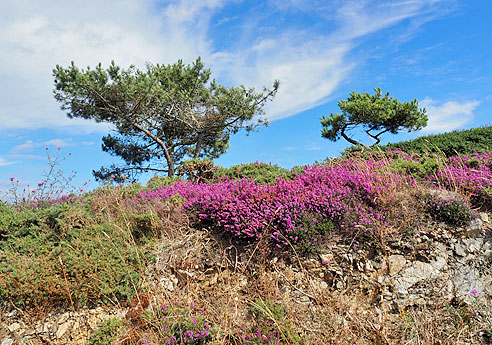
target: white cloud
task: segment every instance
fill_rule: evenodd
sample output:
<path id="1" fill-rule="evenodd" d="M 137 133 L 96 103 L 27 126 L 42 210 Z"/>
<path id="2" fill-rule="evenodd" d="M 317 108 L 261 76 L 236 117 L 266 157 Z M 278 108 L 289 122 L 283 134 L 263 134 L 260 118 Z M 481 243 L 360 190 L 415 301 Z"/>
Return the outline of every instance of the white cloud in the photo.
<path id="1" fill-rule="evenodd" d="M 0 17 L 2 24 L 0 35 L 0 71 L 3 81 L 0 85 L 0 91 L 10 103 L 0 106 L 0 118 L 3 129 L 16 128 L 30 128 L 71 126 L 83 131 L 108 131 L 108 125 L 77 119 L 68 119 L 53 99 L 52 92 L 53 85 L 52 70 L 56 64 L 67 66 L 73 59 L 78 67 L 93 66 L 99 62 L 106 66 L 112 59 L 119 65 L 126 66 L 133 64 L 143 67 L 146 61 L 171 63 L 180 58 L 193 61 L 198 55 L 206 53 L 208 43 L 204 41 L 204 37 L 194 37 L 192 32 L 179 33 L 181 16 L 187 11 L 168 11 L 167 16 L 154 7 L 154 2 L 150 0 L 143 1 L 131 0 L 101 2 L 96 0 L 59 2 L 55 1 L 6 1 L 0 2 Z"/>
<path id="2" fill-rule="evenodd" d="M 428 97 L 420 102 L 420 106 L 425 108 L 429 119 L 428 124 L 422 131 L 425 132 L 443 132 L 457 129 L 472 121 L 473 117 L 473 111 L 477 108 L 480 103 L 480 101 L 473 100 L 460 103 L 455 101 L 448 101 L 441 104 L 440 103 Z"/>
<path id="3" fill-rule="evenodd" d="M 407 20 L 438 12 L 438 5 L 449 0 L 375 1 L 334 1 L 327 5 L 322 0 L 308 1 L 289 0 L 284 2 L 283 11 L 293 9 L 309 13 L 335 25 L 328 31 L 304 25 L 302 30 L 285 25 L 272 24 L 257 12 L 245 13 L 233 21 L 239 23 L 230 34 L 234 38 L 229 44 L 222 44 L 223 37 L 211 35 L 211 28 L 219 13 L 224 7 L 240 1 L 212 0 L 173 0 L 160 4 L 152 0 L 65 1 L 3 0 L 0 4 L 0 19 L 2 23 L 0 36 L 0 77 L 0 92 L 8 102 L 0 104 L 0 121 L 4 130 L 25 128 L 62 127 L 75 128 L 78 133 L 95 131 L 107 132 L 110 127 L 106 124 L 98 124 L 93 121 L 67 118 L 54 100 L 52 94 L 53 83 L 52 70 L 56 64 L 67 66 L 73 59 L 79 67 L 93 66 L 99 62 L 106 66 L 112 60 L 124 67 L 133 64 L 143 68 L 145 62 L 162 63 L 175 63 L 179 58 L 188 63 L 200 56 L 212 69 L 217 80 L 233 84 L 259 87 L 272 85 L 274 78 L 282 81 L 276 100 L 265 109 L 270 120 L 287 117 L 325 102 L 359 62 L 350 61 L 349 54 L 363 37 Z M 278 13 L 272 12 L 264 15 L 274 18 Z"/>
<path id="4" fill-rule="evenodd" d="M 412 31 L 416 29 L 427 21 L 421 19 L 430 16 L 429 20 L 437 18 L 441 9 L 438 5 L 451 2 L 448 0 L 421 0 L 379 1 L 366 1 L 355 0 L 347 1 L 336 11 L 339 22 L 343 23 L 342 28 L 336 35 L 345 39 L 351 39 L 358 38 L 389 27 L 408 19 L 419 18 L 411 24 Z M 410 34 L 407 31 L 406 35 Z"/>
<path id="5" fill-rule="evenodd" d="M 57 139 L 53 139 L 46 141 L 38 141 L 36 142 L 31 140 L 27 140 L 25 143 L 15 146 L 13 149 L 14 152 L 25 152 L 34 150 L 35 148 L 42 147 L 64 147 L 76 145 L 73 143 L 71 138 L 65 140 L 56 138 Z"/>
<path id="6" fill-rule="evenodd" d="M 7 166 L 12 165 L 17 163 L 17 161 L 12 161 L 4 160 L 6 159 L 0 157 L 0 166 Z"/>
<path id="7" fill-rule="evenodd" d="M 317 151 L 321 150 L 321 147 L 319 145 L 315 144 L 305 145 L 305 150 L 310 151 Z"/>
<path id="8" fill-rule="evenodd" d="M 260 89 L 264 86 L 270 87 L 275 79 L 281 80 L 279 91 L 273 102 L 267 105 L 265 109 L 268 120 L 275 120 L 284 118 L 308 109 L 322 103 L 346 77 L 347 73 L 351 71 L 354 65 L 345 61 L 345 57 L 350 48 L 348 45 L 333 46 L 321 38 L 299 42 L 304 40 L 292 41 L 292 34 L 287 34 L 275 40 L 265 40 L 258 42 L 255 46 L 242 50 L 231 55 L 226 55 L 215 58 L 223 59 L 222 65 L 232 67 L 233 74 L 232 78 L 238 83 Z"/>

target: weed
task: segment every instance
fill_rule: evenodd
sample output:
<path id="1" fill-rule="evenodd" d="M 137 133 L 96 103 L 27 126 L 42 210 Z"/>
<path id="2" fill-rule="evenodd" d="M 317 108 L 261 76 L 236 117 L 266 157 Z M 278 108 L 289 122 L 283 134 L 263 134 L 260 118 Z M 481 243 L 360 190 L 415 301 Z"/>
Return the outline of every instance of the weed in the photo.
<path id="1" fill-rule="evenodd" d="M 248 331 L 245 326 L 242 329 L 239 337 L 244 345 L 263 344 L 275 345 L 286 344 L 299 345 L 305 343 L 302 339 L 293 329 L 285 314 L 282 304 L 277 304 L 269 300 L 257 299 L 251 303 L 251 310 L 255 318 L 253 326 Z"/>
<path id="2" fill-rule="evenodd" d="M 117 338 L 120 331 L 124 325 L 124 321 L 117 317 L 113 317 L 103 321 L 99 324 L 97 329 L 90 337 L 88 343 L 90 345 L 112 345 Z"/>
<path id="3" fill-rule="evenodd" d="M 183 305 L 173 300 L 168 306 L 164 305 L 160 308 L 152 313 L 147 313 L 146 317 L 151 325 L 152 333 L 144 336 L 143 344 L 163 344 L 168 345 L 189 344 L 193 345 L 206 344 L 212 337 L 212 331 L 210 323 L 206 319 L 206 314 L 205 310 L 198 311 L 194 309 L 193 303 L 189 306 Z"/>

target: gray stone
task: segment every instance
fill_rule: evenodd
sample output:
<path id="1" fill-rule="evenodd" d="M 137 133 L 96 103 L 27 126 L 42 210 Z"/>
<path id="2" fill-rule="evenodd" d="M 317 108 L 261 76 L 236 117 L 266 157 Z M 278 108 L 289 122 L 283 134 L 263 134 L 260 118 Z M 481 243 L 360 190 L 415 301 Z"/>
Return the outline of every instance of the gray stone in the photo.
<path id="1" fill-rule="evenodd" d="M 479 213 L 479 216 L 482 221 L 486 223 L 488 223 L 489 222 L 489 218 L 487 213 L 483 212 Z"/>
<path id="2" fill-rule="evenodd" d="M 454 250 L 456 254 L 462 257 L 464 257 L 466 256 L 465 247 L 461 242 L 458 242 L 454 244 Z"/>
<path id="3" fill-rule="evenodd" d="M 482 294 L 485 288 L 483 284 L 480 279 L 479 273 L 477 269 L 466 267 L 462 267 L 456 271 L 452 277 L 454 288 L 455 295 L 461 298 L 468 303 L 473 303 L 475 299 L 478 295 Z"/>
<path id="4" fill-rule="evenodd" d="M 388 257 L 389 271 L 389 276 L 393 276 L 399 273 L 406 265 L 406 260 L 403 255 L 392 255 Z"/>
<path id="5" fill-rule="evenodd" d="M 434 260 L 430 262 L 430 263 L 435 270 L 438 271 L 446 267 L 447 260 L 446 260 L 447 258 L 443 256 L 439 256 Z"/>
<path id="6" fill-rule="evenodd" d="M 56 332 L 56 336 L 59 340 L 65 334 L 70 327 L 71 325 L 71 321 L 64 323 L 59 326 Z"/>
<path id="7" fill-rule="evenodd" d="M 395 280 L 395 287 L 397 292 L 401 293 L 406 290 L 410 287 L 418 282 L 435 276 L 438 272 L 431 264 L 422 262 L 421 261 L 417 261 L 412 264 L 412 266 L 408 267 L 401 272 L 401 277 Z"/>
<path id="8" fill-rule="evenodd" d="M 482 228 L 483 223 L 481 219 L 479 218 L 475 218 L 473 219 L 472 219 L 467 227 L 467 231 L 472 232 L 476 232 L 481 230 Z"/>
<path id="9" fill-rule="evenodd" d="M 469 238 L 471 239 L 466 239 L 462 240 L 464 245 L 466 246 L 466 249 L 468 253 L 474 253 L 479 251 L 483 244 L 483 238 L 475 238 L 477 239 Z"/>
<path id="10" fill-rule="evenodd" d="M 365 271 L 368 272 L 374 271 L 374 267 L 373 264 L 369 261 L 368 260 L 365 264 Z"/>
<path id="11" fill-rule="evenodd" d="M 171 292 L 174 291 L 175 285 L 176 287 L 178 283 L 178 279 L 173 275 L 172 274 L 169 278 L 165 277 L 161 278 L 159 284 L 162 289 L 166 289 Z"/>
<path id="12" fill-rule="evenodd" d="M 9 331 L 13 333 L 13 332 L 18 331 L 21 327 L 22 326 L 18 323 L 14 323 L 8 326 Z"/>
<path id="13" fill-rule="evenodd" d="M 10 338 L 6 338 L 2 341 L 1 345 L 9 345 L 13 344 L 14 340 Z"/>

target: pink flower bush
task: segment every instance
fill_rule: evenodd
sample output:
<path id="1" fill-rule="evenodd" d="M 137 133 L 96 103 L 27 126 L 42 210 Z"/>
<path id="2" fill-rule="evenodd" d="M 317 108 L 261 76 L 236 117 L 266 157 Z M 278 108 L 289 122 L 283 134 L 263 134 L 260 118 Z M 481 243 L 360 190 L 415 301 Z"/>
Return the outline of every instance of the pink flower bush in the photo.
<path id="1" fill-rule="evenodd" d="M 433 179 L 437 183 L 442 183 L 447 189 L 454 190 L 458 190 L 468 194 L 474 197 L 485 196 L 487 193 L 488 189 L 492 188 L 492 152 L 489 153 L 477 154 L 473 157 L 461 156 L 450 157 L 448 161 L 445 164 L 445 169 L 441 169 Z"/>
<path id="2" fill-rule="evenodd" d="M 143 202 L 154 199 L 168 199 L 177 194 L 184 198 L 184 210 L 196 212 L 201 223 L 214 226 L 243 238 L 260 238 L 266 234 L 270 235 L 279 246 L 302 243 L 307 247 L 314 247 L 319 236 L 335 227 L 348 230 L 357 228 L 372 232 L 376 231 L 386 223 L 385 214 L 386 208 L 399 197 L 397 192 L 415 184 L 414 180 L 407 176 L 403 176 L 386 168 L 386 162 L 373 160 L 361 161 L 346 160 L 343 164 L 326 166 L 309 166 L 291 180 L 279 178 L 274 185 L 256 184 L 250 179 L 234 180 L 224 180 L 218 183 L 206 184 L 199 184 L 181 181 L 167 187 L 147 190 L 140 193 L 134 202 Z"/>

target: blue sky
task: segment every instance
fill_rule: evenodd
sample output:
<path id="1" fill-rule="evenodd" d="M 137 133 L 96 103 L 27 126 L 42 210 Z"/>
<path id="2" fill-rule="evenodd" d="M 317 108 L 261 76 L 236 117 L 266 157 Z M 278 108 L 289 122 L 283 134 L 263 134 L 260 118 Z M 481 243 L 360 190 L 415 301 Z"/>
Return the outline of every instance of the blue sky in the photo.
<path id="1" fill-rule="evenodd" d="M 1 31 L 0 42 L 0 190 L 8 190 L 11 176 L 19 179 L 19 186 L 38 184 L 47 168 L 46 152 L 55 155 L 59 146 L 61 157 L 72 153 L 59 167 L 66 173 L 77 170 L 76 185 L 92 179 L 92 170 L 119 160 L 101 151 L 101 137 L 111 130 L 110 125 L 81 120 L 68 119 L 52 96 L 53 83 L 52 70 L 56 64 L 67 66 L 72 60 L 80 67 L 93 66 L 99 62 L 107 66 L 111 60 L 124 67 L 134 64 L 144 68 L 145 62 L 169 64 L 181 59 L 190 64 L 200 55 L 216 80 L 226 85 L 271 86 L 275 78 L 281 82 L 278 96 L 265 109 L 270 126 L 248 136 L 240 133 L 232 137 L 230 150 L 215 162 L 224 166 L 259 160 L 290 167 L 322 160 L 328 156 L 337 156 L 348 144 L 342 140 L 335 143 L 321 138 L 319 117 L 338 111 L 337 101 L 348 97 L 350 92 L 371 92 L 376 86 L 402 101 L 417 99 L 427 110 L 430 124 L 420 132 L 385 136 L 383 142 L 404 140 L 421 135 L 492 124 L 492 41 L 489 36 L 491 31 L 492 2 L 488 0 L 403 0 L 399 1 L 299 0 L 242 1 L 203 0 L 199 1 L 105 0 L 65 1 L 3 0 L 0 4 Z"/>

